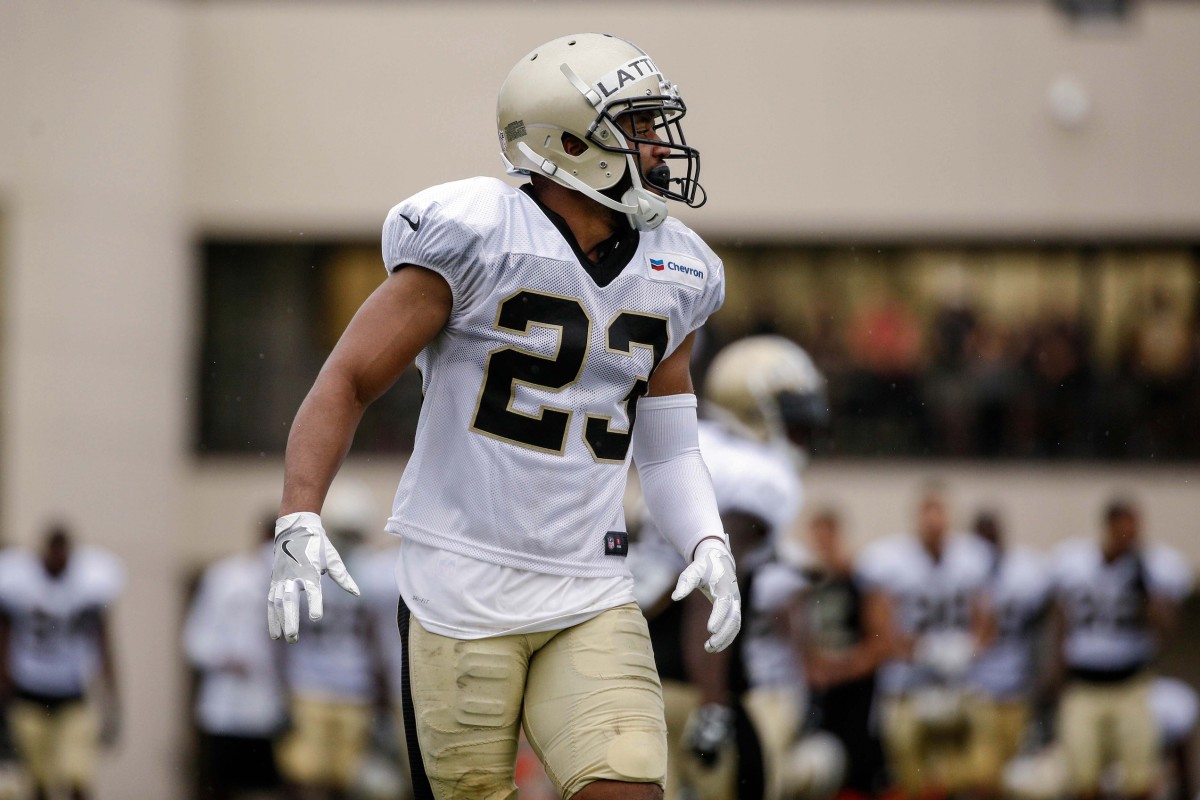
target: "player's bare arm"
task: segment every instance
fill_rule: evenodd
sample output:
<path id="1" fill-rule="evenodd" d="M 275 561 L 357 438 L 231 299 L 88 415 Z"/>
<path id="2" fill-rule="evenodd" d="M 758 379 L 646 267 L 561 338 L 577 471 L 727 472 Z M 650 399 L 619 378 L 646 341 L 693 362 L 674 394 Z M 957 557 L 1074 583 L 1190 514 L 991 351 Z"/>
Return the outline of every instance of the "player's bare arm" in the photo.
<path id="1" fill-rule="evenodd" d="M 268 601 L 268 629 L 272 638 L 296 642 L 299 637 L 299 590 L 304 587 L 310 620 L 318 620 L 324 615 L 320 576 L 326 574 L 344 590 L 358 595 L 358 589 L 324 531 L 318 514 L 335 473 L 344 459 L 365 408 L 390 387 L 426 344 L 444 327 L 452 307 L 452 293 L 446 281 L 436 273 L 413 265 L 396 269 L 366 301 L 349 324 L 299 410 L 290 433 L 285 458 L 285 485 L 276 528 L 275 555 Z"/>
<path id="2" fill-rule="evenodd" d="M 691 356 L 695 339 L 695 333 L 688 335 L 670 355 L 663 359 L 649 380 L 648 397 L 681 394 L 688 394 L 694 391 L 690 367 Z"/>
<path id="3" fill-rule="evenodd" d="M 285 458 L 285 481 L 280 516 L 299 511 L 318 512 L 334 476 L 345 457 L 365 408 L 393 384 L 425 345 L 442 329 L 450 314 L 452 296 L 445 279 L 430 270 L 411 266 L 396 270 L 363 304 L 341 337 L 296 415 L 288 440 Z"/>

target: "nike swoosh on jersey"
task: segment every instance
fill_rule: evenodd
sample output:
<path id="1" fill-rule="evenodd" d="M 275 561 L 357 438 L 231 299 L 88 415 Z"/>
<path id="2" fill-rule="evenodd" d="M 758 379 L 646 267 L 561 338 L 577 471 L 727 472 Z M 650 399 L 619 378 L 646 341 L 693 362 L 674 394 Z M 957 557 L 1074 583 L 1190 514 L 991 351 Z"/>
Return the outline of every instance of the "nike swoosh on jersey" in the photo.
<path id="1" fill-rule="evenodd" d="M 281 546 L 286 555 L 298 564 L 300 563 L 298 559 L 291 553 L 289 549 L 290 541 L 284 541 Z"/>
<path id="2" fill-rule="evenodd" d="M 419 215 L 415 220 L 410 218 L 404 214 L 398 212 L 398 215 L 408 224 L 412 231 L 417 231 L 421 221 Z"/>

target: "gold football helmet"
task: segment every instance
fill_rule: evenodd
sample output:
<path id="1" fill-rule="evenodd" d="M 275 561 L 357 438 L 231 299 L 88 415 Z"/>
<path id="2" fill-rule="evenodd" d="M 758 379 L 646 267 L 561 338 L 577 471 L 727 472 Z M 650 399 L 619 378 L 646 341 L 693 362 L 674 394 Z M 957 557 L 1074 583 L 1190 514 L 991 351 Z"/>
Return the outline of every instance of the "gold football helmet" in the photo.
<path id="1" fill-rule="evenodd" d="M 513 68 L 499 91 L 497 125 L 504 164 L 511 175 L 540 174 L 627 216 L 635 229 L 652 230 L 668 216 L 666 198 L 699 208 L 706 198 L 699 184 L 699 151 L 685 143 L 681 121 L 687 109 L 676 86 L 668 81 L 646 53 L 628 41 L 606 34 L 587 33 L 567 36 L 545 43 L 524 56 Z M 680 160 L 684 164 L 681 177 L 673 177 L 667 164 L 643 171 L 639 151 L 640 143 L 669 148 L 668 160 Z M 571 155 L 563 144 L 569 135 L 586 146 L 582 153 Z"/>
<path id="2" fill-rule="evenodd" d="M 799 346 L 784 337 L 772 335 L 746 337 L 729 345 L 719 352 L 709 367 L 705 383 L 705 400 L 751 436 L 765 442 L 791 442 L 800 446 L 807 443 L 796 440 L 829 423 L 829 414 L 825 379 L 806 352 Z"/>

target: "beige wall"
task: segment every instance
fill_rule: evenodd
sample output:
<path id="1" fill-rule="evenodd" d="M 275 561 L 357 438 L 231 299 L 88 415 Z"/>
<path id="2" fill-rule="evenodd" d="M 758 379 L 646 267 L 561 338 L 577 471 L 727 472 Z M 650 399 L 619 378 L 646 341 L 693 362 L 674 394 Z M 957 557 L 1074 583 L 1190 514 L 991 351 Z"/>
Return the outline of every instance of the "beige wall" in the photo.
<path id="1" fill-rule="evenodd" d="M 694 109 L 688 132 L 703 148 L 712 206 L 692 218 L 704 231 L 726 237 L 959 234 L 1200 234 L 1200 107 L 1194 93 L 1200 79 L 1200 6 L 1154 2 L 1131 29 L 1117 33 L 1073 34 L 1039 2 L 670 3 L 666 23 L 646 24 L 646 4 L 605 4 L 606 20 L 596 20 L 594 3 L 186 3 L 143 0 L 5 0 L 0 3 L 0 201 L 5 217 L 0 408 L 0 537 L 28 543 L 47 516 L 65 513 L 88 539 L 106 543 L 127 561 L 131 582 L 116 614 L 128 723 L 122 750 L 104 765 L 101 799 L 148 800 L 179 796 L 181 722 L 184 718 L 177 626 L 181 577 L 192 565 L 245 543 L 249 523 L 279 491 L 278 461 L 195 461 L 187 448 L 197 298 L 189 246 L 203 232 L 236 230 L 295 237 L 330 231 L 373 235 L 388 205 L 429 183 L 498 169 L 491 119 L 494 90 L 511 62 L 533 43 L 566 30 L 602 27 L 636 36 L 681 83 Z M 1151 533 L 1187 546 L 1196 562 L 1197 472 L 970 468 L 952 470 L 966 503 L 995 493 L 1020 535 L 1041 538 L 1091 523 L 1108 487 L 1131 486 L 1147 503 Z M 810 479 L 813 497 L 837 499 L 851 509 L 851 528 L 865 533 L 898 525 L 924 468 L 818 464 Z M 1093 93 L 1093 118 L 1077 132 L 1055 127 L 1044 106 L 1049 81 L 1069 71 Z M 356 460 L 349 469 L 369 480 L 386 507 L 399 464 Z"/>
<path id="2" fill-rule="evenodd" d="M 386 208 L 430 183 L 497 172 L 493 96 L 511 64 L 535 43 L 567 31 L 600 27 L 637 39 L 680 84 L 690 105 L 688 136 L 704 150 L 704 182 L 713 197 L 708 208 L 686 216 L 706 233 L 724 236 L 1029 235 L 1196 234 L 1200 225 L 1200 103 L 1195 102 L 1200 73 L 1200 5 L 1150 1 L 1132 25 L 1119 29 L 1073 29 L 1041 0 L 972 3 L 828 0 L 824 2 L 668 4 L 648 25 L 645 3 L 606 3 L 602 20 L 591 3 L 214 4 L 199 7 L 192 24 L 190 206 L 199 225 L 211 229 L 275 227 L 292 235 L 330 229 L 374 233 Z M 1054 123 L 1046 98 L 1052 82 L 1073 75 L 1090 97 L 1091 116 L 1075 131 Z"/>
<path id="3" fill-rule="evenodd" d="M 177 654 L 178 544 L 190 531 L 178 514 L 183 489 L 191 265 L 188 258 L 182 139 L 183 19 L 172 4 L 32 0 L 0 3 L 0 199 L 6 213 L 3 331 L 3 538 L 10 541 L 32 542 L 46 518 L 60 515 L 73 522 L 82 538 L 108 545 L 125 560 L 129 586 L 116 611 L 115 631 L 125 703 L 125 734 L 120 751 L 103 766 L 101 798 L 175 798 L 183 678 Z"/>

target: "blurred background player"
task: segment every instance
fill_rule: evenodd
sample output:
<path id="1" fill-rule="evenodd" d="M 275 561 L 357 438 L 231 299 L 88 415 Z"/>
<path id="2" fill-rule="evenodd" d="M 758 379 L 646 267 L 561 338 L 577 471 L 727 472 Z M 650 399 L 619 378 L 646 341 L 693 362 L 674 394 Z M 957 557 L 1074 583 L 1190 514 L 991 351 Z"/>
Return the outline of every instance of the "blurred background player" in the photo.
<path id="1" fill-rule="evenodd" d="M 733 343 L 716 355 L 705 380 L 705 420 L 700 427 L 700 448 L 712 478 L 720 513 L 738 565 L 738 580 L 743 588 L 743 630 L 734 647 L 717 659 L 703 653 L 706 610 L 704 601 L 668 605 L 666 594 L 683 562 L 660 538 L 650 518 L 635 549 L 640 600 L 653 618 L 651 633 L 664 682 L 670 749 L 667 797 L 744 798 L 780 796 L 778 766 L 797 729 L 803 704 L 803 679 L 790 632 L 794 608 L 805 581 L 796 566 L 779 561 L 779 542 L 790 534 L 803 499 L 799 473 L 806 459 L 805 448 L 813 430 L 828 423 L 824 378 L 801 347 L 779 336 L 756 336 Z"/>
<path id="2" fill-rule="evenodd" d="M 976 516 L 972 531 L 989 548 L 990 568 L 982 596 L 986 619 L 991 625 L 990 643 L 972 664 L 968 677 L 972 738 L 971 776 L 972 788 L 984 796 L 998 796 L 1001 792 L 1001 778 L 1004 766 L 1018 753 L 1024 741 L 1031 718 L 1031 706 L 1038 683 L 1037 661 L 1034 650 L 1049 601 L 1050 579 L 1048 569 L 1039 555 L 1027 549 L 1009 545 L 998 515 L 992 511 L 983 511 Z"/>
<path id="3" fill-rule="evenodd" d="M 985 628 L 980 615 L 979 596 L 992 566 L 987 547 L 977 537 L 950 532 L 948 506 L 939 487 L 926 488 L 919 500 L 915 532 L 878 539 L 861 554 L 860 571 L 870 591 L 879 591 L 886 599 L 891 654 L 879 673 L 882 731 L 887 761 L 900 790 L 912 799 L 965 789 L 969 779 L 968 761 L 972 734 L 964 705 L 966 671 Z"/>
<path id="4" fill-rule="evenodd" d="M 814 579 L 805 597 L 803 637 L 804 667 L 811 693 L 809 718 L 815 728 L 831 733 L 839 743 L 846 761 L 843 785 L 849 797 L 872 797 L 882 789 L 885 778 L 882 749 L 872 720 L 876 687 L 876 673 L 887 654 L 888 639 L 886 599 L 876 590 L 868 588 L 857 573 L 843 536 L 840 517 L 833 509 L 823 509 L 811 516 L 807 541 L 814 560 Z"/>
<path id="5" fill-rule="evenodd" d="M 45 800 L 58 791 L 68 791 L 75 800 L 90 797 L 99 745 L 113 743 L 117 735 L 118 693 L 108 622 L 108 609 L 124 585 L 123 569 L 114 556 L 97 548 L 75 545 L 69 529 L 60 523 L 48 527 L 39 554 L 17 549 L 0 556 L 0 695 L 10 696 L 9 725 L 21 760 L 27 770 L 36 800 Z"/>
<path id="6" fill-rule="evenodd" d="M 285 650 L 284 676 L 290 696 L 291 728 L 278 744 L 280 770 L 296 798 L 339 800 L 349 796 L 357 781 L 370 738 L 372 721 L 376 710 L 388 707 L 388 676 L 377 628 L 366 600 L 338 590 L 324 596 L 324 617 L 311 623 L 302 639 Z M 369 492 L 358 483 L 336 482 L 327 496 L 322 516 L 326 531 L 335 548 L 349 554 L 361 545 L 366 534 L 377 527 L 378 519 Z"/>
<path id="7" fill-rule="evenodd" d="M 1162 637 L 1174 629 L 1178 604 L 1192 589 L 1193 575 L 1182 555 L 1167 546 L 1143 543 L 1139 508 L 1126 499 L 1115 499 L 1106 506 L 1100 540 L 1079 538 L 1065 542 L 1055 551 L 1053 565 L 1058 672 L 1066 680 L 1058 710 L 1058 738 L 1067 759 L 1072 791 L 1080 799 L 1099 796 L 1106 767 L 1115 767 L 1115 788 L 1121 797 L 1137 798 L 1149 796 L 1158 776 L 1160 737 L 1150 707 L 1151 665 Z"/>
<path id="8" fill-rule="evenodd" d="M 197 675 L 195 718 L 200 734 L 196 787 L 198 800 L 225 800 L 255 792 L 277 792 L 281 783 L 274 752 L 275 741 L 287 723 L 287 707 L 280 671 L 281 652 L 262 634 L 261 586 L 270 576 L 275 517 L 271 515 L 263 518 L 255 538 L 255 549 L 226 557 L 205 569 L 191 605 L 184 631 L 184 650 Z"/>
<path id="9" fill-rule="evenodd" d="M 378 648 L 381 668 L 386 676 L 386 703 L 382 699 L 371 727 L 370 743 L 359 778 L 359 794 L 365 798 L 386 798 L 390 800 L 402 800 L 411 796 L 407 749 L 405 745 L 402 704 L 403 643 L 397 632 L 397 614 L 399 598 L 396 571 L 399 549 L 393 537 L 376 537 L 363 543 L 347 555 L 347 567 L 356 578 L 371 626 L 374 646 Z M 365 504 L 369 496 L 365 487 L 356 490 Z"/>

